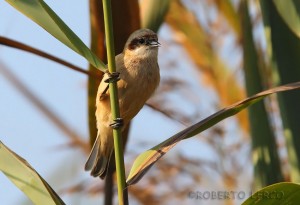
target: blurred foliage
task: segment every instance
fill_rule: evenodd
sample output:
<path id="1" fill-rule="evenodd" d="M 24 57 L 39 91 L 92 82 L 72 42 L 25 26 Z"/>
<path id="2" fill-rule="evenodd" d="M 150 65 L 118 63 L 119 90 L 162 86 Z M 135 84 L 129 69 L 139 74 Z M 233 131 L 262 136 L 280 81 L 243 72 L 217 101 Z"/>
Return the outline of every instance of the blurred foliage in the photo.
<path id="1" fill-rule="evenodd" d="M 299 81 L 299 30 L 298 19 L 299 3 L 292 1 L 283 3 L 279 0 L 248 1 L 244 0 L 212 0 L 196 1 L 164 0 L 162 8 L 159 1 L 143 1 L 137 1 L 127 1 L 112 1 L 113 5 L 114 26 L 116 53 L 120 53 L 129 34 L 141 26 L 150 27 L 158 31 L 160 40 L 163 46 L 160 53 L 162 80 L 160 88 L 148 103 L 153 110 L 174 120 L 189 125 L 208 115 L 207 107 L 201 107 L 206 101 L 215 110 L 234 103 L 248 96 L 268 88 L 272 85 L 279 85 Z M 203 134 L 202 138 L 196 142 L 205 146 L 215 154 L 213 160 L 207 156 L 195 159 L 185 156 L 185 152 L 178 150 L 166 158 L 159 161 L 156 166 L 141 182 L 129 188 L 130 196 L 142 204 L 165 203 L 163 202 L 186 203 L 191 201 L 187 196 L 188 192 L 198 190 L 203 187 L 208 190 L 222 190 L 251 189 L 251 185 L 256 188 L 284 180 L 298 182 L 299 178 L 300 141 L 298 136 L 300 132 L 298 124 L 300 115 L 298 113 L 299 91 L 279 95 L 279 100 L 274 98 L 250 110 L 249 119 L 246 112 L 242 112 L 232 120 L 212 128 Z M 101 1 L 90 0 L 91 40 L 91 48 L 97 56 L 105 62 L 105 45 Z M 90 144 L 96 135 L 94 103 L 96 90 L 99 80 L 90 76 L 88 82 Z M 65 193 L 72 194 L 76 193 L 93 194 L 105 191 L 102 185 L 95 186 L 80 182 L 66 189 Z M 181 103 L 187 103 L 193 114 L 185 113 L 185 106 L 175 106 L 176 102 L 169 95 L 180 96 Z M 139 153 L 130 149 L 128 155 L 131 162 Z M 194 91 L 211 93 L 209 97 L 202 95 L 199 101 Z M 250 161 L 250 140 L 252 140 L 254 161 Z M 220 203 L 231 204 L 237 202 L 232 199 Z M 252 163 L 254 167 L 254 180 L 251 175 Z M 91 65 L 89 71 L 98 72 Z M 150 145 L 140 145 L 146 150 Z M 177 50 L 176 56 L 169 56 Z M 182 62 L 190 65 L 182 67 Z M 197 84 L 191 84 L 192 79 Z M 49 113 L 43 113 L 50 118 Z M 132 164 L 128 162 L 128 168 Z M 288 156 L 283 155 L 286 151 Z"/>
<path id="2" fill-rule="evenodd" d="M 279 157 L 278 155 L 275 134 L 272 129 L 270 121 L 269 121 L 267 112 L 265 103 L 261 102 L 249 107 L 250 130 L 252 141 L 252 155 L 254 166 L 254 171 L 255 179 L 254 185 L 256 190 L 266 185 L 269 185 L 283 180 L 283 175 L 281 170 Z M 264 90 L 264 81 L 262 80 L 261 67 L 263 64 L 258 57 L 258 53 L 256 50 L 252 34 L 252 25 L 249 13 L 248 1 L 242 1 L 241 5 L 240 12 L 242 18 L 243 50 L 245 81 L 247 95 L 249 96 L 261 91 Z"/>
<path id="3" fill-rule="evenodd" d="M 273 1 L 271 2 L 262 0 L 261 5 L 264 18 L 266 37 L 272 51 L 267 54 L 269 54 L 268 58 L 272 65 L 272 72 L 275 73 L 273 81 L 275 85 L 298 81 L 300 77 L 300 60 L 297 55 L 300 51 L 300 42 L 299 37 L 296 32 L 298 26 L 299 17 L 295 15 L 295 12 L 300 10 L 300 4 L 296 1 L 292 1 L 289 3 L 283 5 L 280 1 Z M 287 147 L 288 155 L 289 153 L 288 160 L 291 167 L 290 178 L 293 181 L 299 182 L 300 178 L 300 148 L 300 141 L 299 136 L 300 128 L 297 122 L 300 120 L 299 114 L 300 110 L 298 103 L 300 100 L 300 92 L 295 92 L 290 94 L 283 94 L 279 95 L 279 100 L 280 112 L 282 116 Z M 293 29 L 290 27 L 294 25 Z"/>
<path id="4" fill-rule="evenodd" d="M 243 89 L 239 84 L 226 64 L 214 48 L 213 41 L 211 34 L 212 31 L 204 28 L 200 21 L 198 21 L 196 15 L 188 9 L 178 0 L 172 1 L 170 11 L 166 17 L 166 21 L 174 31 L 175 35 L 178 36 L 179 43 L 183 46 L 191 59 L 197 66 L 196 68 L 200 70 L 201 74 L 201 78 L 205 79 L 206 86 L 213 86 L 219 97 L 221 106 L 229 105 L 244 98 L 245 96 Z M 238 116 L 241 126 L 248 133 L 248 124 L 246 112 L 245 112 Z M 232 92 L 228 92 L 229 89 Z"/>

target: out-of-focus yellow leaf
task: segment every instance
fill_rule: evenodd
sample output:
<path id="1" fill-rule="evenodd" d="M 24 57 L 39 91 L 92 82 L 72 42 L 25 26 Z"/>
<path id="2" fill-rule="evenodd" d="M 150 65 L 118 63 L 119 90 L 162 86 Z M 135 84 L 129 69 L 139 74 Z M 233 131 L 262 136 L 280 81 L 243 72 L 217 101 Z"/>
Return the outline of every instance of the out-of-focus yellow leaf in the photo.
<path id="1" fill-rule="evenodd" d="M 238 37 L 242 36 L 241 35 L 240 17 L 239 17 L 238 13 L 234 9 L 232 1 L 228 0 L 216 0 L 216 4 L 219 10 L 227 20 L 230 25 L 233 29 Z"/>
<path id="2" fill-rule="evenodd" d="M 194 14 L 190 11 L 181 3 L 177 0 L 172 0 L 171 2 L 170 9 L 166 17 L 166 22 L 170 25 L 181 44 L 185 48 L 189 55 L 189 56 L 197 66 L 198 69 L 200 70 L 206 84 L 215 88 L 219 96 L 222 105 L 226 106 L 244 98 L 245 96 L 244 89 L 239 84 L 232 73 L 218 55 L 216 51 L 212 48 L 210 36 L 198 21 Z M 243 112 L 237 116 L 243 130 L 248 131 L 248 118 L 246 112 Z"/>

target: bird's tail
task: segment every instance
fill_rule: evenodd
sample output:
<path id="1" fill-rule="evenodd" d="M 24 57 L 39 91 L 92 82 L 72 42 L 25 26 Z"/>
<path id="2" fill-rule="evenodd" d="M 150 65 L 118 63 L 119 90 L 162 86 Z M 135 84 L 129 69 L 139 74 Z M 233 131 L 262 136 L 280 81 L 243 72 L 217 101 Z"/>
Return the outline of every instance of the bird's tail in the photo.
<path id="1" fill-rule="evenodd" d="M 91 175 L 95 177 L 101 176 L 99 177 L 102 179 L 104 179 L 106 175 L 110 160 L 111 156 L 113 152 L 113 138 L 111 137 L 101 138 L 99 134 L 98 134 L 97 138 L 94 144 L 85 166 L 85 170 L 87 171 L 91 170 Z"/>

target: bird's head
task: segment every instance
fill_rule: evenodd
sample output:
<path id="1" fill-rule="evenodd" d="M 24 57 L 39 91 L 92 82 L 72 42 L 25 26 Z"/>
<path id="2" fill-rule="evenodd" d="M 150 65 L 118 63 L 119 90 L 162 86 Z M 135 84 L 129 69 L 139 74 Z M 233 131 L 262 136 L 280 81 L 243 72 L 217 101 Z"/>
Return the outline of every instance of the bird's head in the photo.
<path id="1" fill-rule="evenodd" d="M 138 58 L 157 58 L 158 52 L 158 48 L 160 45 L 159 41 L 158 43 L 158 38 L 156 33 L 149 29 L 141 29 L 132 33 L 128 39 L 126 43 L 123 51 L 125 55 Z"/>

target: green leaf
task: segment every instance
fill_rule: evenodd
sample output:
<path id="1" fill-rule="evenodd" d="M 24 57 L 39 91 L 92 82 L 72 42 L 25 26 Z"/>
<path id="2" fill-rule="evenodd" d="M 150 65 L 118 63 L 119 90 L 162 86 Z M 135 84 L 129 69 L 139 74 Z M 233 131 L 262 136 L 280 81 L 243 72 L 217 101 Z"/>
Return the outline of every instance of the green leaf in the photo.
<path id="1" fill-rule="evenodd" d="M 91 51 L 80 39 L 57 15 L 44 1 L 40 0 L 5 0 L 10 4 L 22 13 L 39 25 L 60 41 L 73 50 L 88 60 L 89 63 L 100 70 L 105 71 L 106 65 L 100 60 L 99 60 L 95 54 L 91 52 Z"/>
<path id="2" fill-rule="evenodd" d="M 284 183 L 279 183 L 268 186 L 260 190 L 248 198 L 242 205 L 271 205 L 294 204 L 298 204 L 300 200 L 300 186 L 299 184 L 283 182 Z"/>
<path id="3" fill-rule="evenodd" d="M 234 115 L 251 105 L 259 101 L 265 97 L 273 93 L 281 92 L 291 90 L 300 89 L 300 82 L 296 82 L 264 91 L 236 103 L 219 111 L 203 120 L 185 129 L 168 139 L 156 146 L 139 155 L 135 160 L 127 179 L 127 184 L 128 186 L 138 182 L 151 167 L 157 161 L 180 141 L 194 136 L 211 127 L 224 119 Z"/>
<path id="4" fill-rule="evenodd" d="M 268 185 L 283 181 L 283 178 L 281 170 L 280 161 L 278 154 L 278 148 L 272 126 L 271 126 L 266 108 L 264 102 L 259 102 L 249 108 L 249 116 L 252 145 L 252 156 L 254 167 L 254 181 L 253 185 L 256 191 L 257 190 Z M 249 12 L 248 1 L 242 1 L 240 5 L 240 9 L 242 24 L 242 40 L 243 46 L 244 68 L 247 96 L 250 96 L 263 90 L 263 83 L 264 73 L 261 72 L 263 63 L 261 62 L 256 49 L 252 33 L 252 24 Z"/>
<path id="5" fill-rule="evenodd" d="M 29 197 L 34 204 L 52 205 L 61 205 L 65 204 L 44 179 L 29 165 L 27 161 L 22 158 L 12 151 L 7 147 L 0 141 L 0 169 L 13 183 Z"/>
<path id="6" fill-rule="evenodd" d="M 299 81 L 300 77 L 300 60 L 299 56 L 300 48 L 300 40 L 290 28 L 288 24 L 284 20 L 276 7 L 274 1 L 264 0 L 260 0 L 264 22 L 267 45 L 267 54 L 272 66 L 273 81 L 277 84 L 287 84 L 287 83 Z M 300 118 L 299 114 L 300 110 L 299 104 L 300 98 L 300 91 L 296 91 L 293 93 L 285 93 L 278 95 L 281 116 L 284 127 L 284 132 L 288 154 L 288 159 L 291 169 L 290 174 L 292 181 L 300 181 L 300 137 L 299 139 L 300 128 L 299 124 Z M 296 2 L 291 0 L 292 1 L 284 1 L 288 6 L 292 2 Z M 300 26 L 295 21 L 294 27 Z M 283 7 L 287 9 L 290 7 Z"/>
<path id="7" fill-rule="evenodd" d="M 300 1 L 298 0 L 290 0 L 286 1 L 278 0 L 273 0 L 275 6 L 280 15 L 291 30 L 299 37 L 300 37 Z"/>

